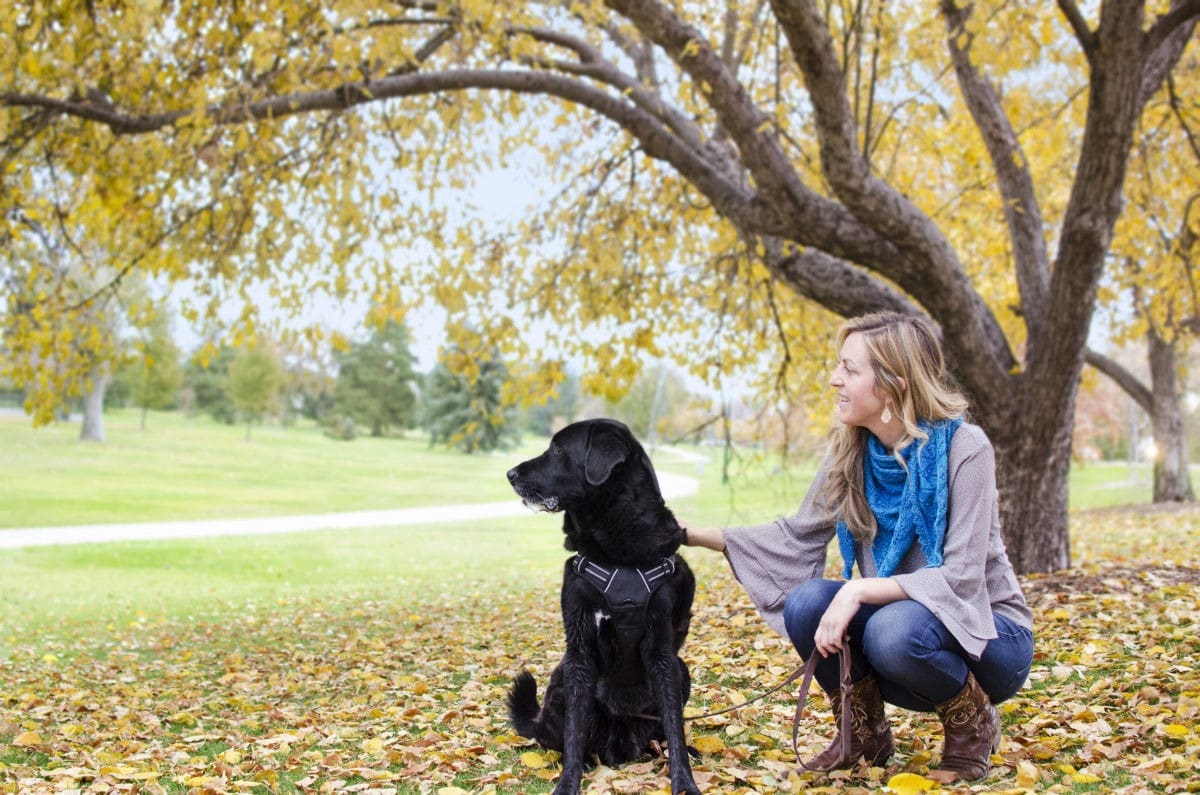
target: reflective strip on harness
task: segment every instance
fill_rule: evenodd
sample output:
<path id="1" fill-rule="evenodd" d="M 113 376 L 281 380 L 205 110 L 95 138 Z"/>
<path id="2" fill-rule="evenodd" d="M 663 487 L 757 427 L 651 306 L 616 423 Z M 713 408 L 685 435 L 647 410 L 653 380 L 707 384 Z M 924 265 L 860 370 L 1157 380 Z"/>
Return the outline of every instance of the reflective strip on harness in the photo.
<path id="1" fill-rule="evenodd" d="M 629 566 L 604 567 L 583 555 L 576 555 L 572 562 L 573 571 L 600 591 L 610 609 L 617 610 L 645 606 L 656 589 L 676 571 L 675 556 L 664 559 L 662 563 L 652 568 L 641 568 Z"/>

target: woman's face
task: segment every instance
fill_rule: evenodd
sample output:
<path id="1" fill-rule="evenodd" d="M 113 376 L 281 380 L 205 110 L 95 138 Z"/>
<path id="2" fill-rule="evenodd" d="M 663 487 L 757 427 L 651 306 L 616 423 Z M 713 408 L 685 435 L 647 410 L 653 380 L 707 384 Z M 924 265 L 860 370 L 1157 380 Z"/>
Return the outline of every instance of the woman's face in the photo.
<path id="1" fill-rule="evenodd" d="M 830 380 L 830 385 L 837 390 L 837 417 L 843 424 L 866 427 L 874 432 L 882 426 L 881 415 L 886 402 L 876 393 L 876 379 L 862 335 L 858 332 L 853 332 L 846 337 L 839 355 L 839 361 Z"/>

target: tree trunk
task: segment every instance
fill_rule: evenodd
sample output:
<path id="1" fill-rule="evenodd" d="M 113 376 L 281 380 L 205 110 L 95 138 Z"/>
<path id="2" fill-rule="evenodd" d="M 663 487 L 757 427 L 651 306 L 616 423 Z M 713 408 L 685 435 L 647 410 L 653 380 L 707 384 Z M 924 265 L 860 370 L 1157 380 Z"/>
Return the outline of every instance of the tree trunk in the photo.
<path id="1" fill-rule="evenodd" d="M 1015 413 L 1006 420 L 1008 427 L 987 429 L 995 447 L 997 486 L 1000 497 L 999 515 L 1002 534 L 1009 558 L 1017 572 L 1051 572 L 1068 568 L 1070 564 L 1070 546 L 1068 516 L 1068 481 L 1071 453 L 1071 424 L 1040 422 L 1026 410 L 1019 418 Z"/>
<path id="2" fill-rule="evenodd" d="M 98 371 L 93 372 L 90 382 L 90 389 L 85 393 L 83 403 L 83 420 L 80 437 L 81 441 L 105 442 L 103 423 L 103 407 L 104 395 L 110 378 L 109 373 Z"/>
<path id="3" fill-rule="evenodd" d="M 1156 450 L 1153 467 L 1153 499 L 1155 503 L 1166 502 L 1193 501 L 1194 497 L 1188 465 L 1188 454 L 1180 391 L 1178 386 L 1175 344 L 1161 338 L 1152 327 L 1148 334 L 1149 356 L 1152 390 L 1152 409 L 1150 413 Z"/>

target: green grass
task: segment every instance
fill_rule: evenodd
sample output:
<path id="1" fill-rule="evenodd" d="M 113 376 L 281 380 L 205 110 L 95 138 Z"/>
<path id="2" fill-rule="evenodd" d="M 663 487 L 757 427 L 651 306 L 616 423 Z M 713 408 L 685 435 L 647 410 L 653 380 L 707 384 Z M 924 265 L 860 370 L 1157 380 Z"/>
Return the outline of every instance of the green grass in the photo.
<path id="1" fill-rule="evenodd" d="M 1084 509 L 1148 503 L 1153 499 L 1153 476 L 1149 463 L 1107 462 L 1074 463 L 1070 472 L 1069 495 L 1071 509 Z"/>
<path id="2" fill-rule="evenodd" d="M 559 576 L 563 555 L 558 518 L 532 516 L 477 524 L 300 533 L 283 536 L 243 536 L 208 539 L 34 547 L 6 551 L 0 562 L 0 648 L 33 636 L 56 637 L 96 631 L 102 635 L 114 628 L 188 617 L 198 620 L 269 609 L 292 602 L 350 598 L 426 600 L 463 585 Z"/>
<path id="3" fill-rule="evenodd" d="M 26 417 L 0 415 L 0 470 L 5 471 L 4 499 L 0 500 L 0 528 L 185 519 L 247 517 L 363 510 L 450 503 L 499 501 L 512 496 L 504 475 L 516 454 L 468 456 L 430 445 L 417 434 L 407 438 L 361 438 L 349 443 L 328 439 L 313 425 L 255 427 L 251 442 L 246 442 L 244 427 L 219 424 L 207 418 L 189 418 L 173 413 L 151 413 L 146 431 L 139 429 L 140 412 L 126 411 L 105 415 L 106 443 L 80 443 L 76 423 L 33 429 Z"/>
<path id="4" fill-rule="evenodd" d="M 512 500 L 503 472 L 516 461 L 539 450 L 543 441 L 529 438 L 520 450 L 488 456 L 470 456 L 430 446 L 421 438 L 333 441 L 309 426 L 256 428 L 253 441 L 244 442 L 244 429 L 173 414 L 151 414 L 148 430 L 140 431 L 136 411 L 106 416 L 107 443 L 80 444 L 75 424 L 33 430 L 23 417 L 0 416 L 0 466 L 6 474 L 0 506 L 0 528 L 74 523 L 254 516 Z M 427 601 L 460 585 L 556 580 L 564 557 L 559 517 L 531 514 L 527 517 L 414 527 L 29 548 L 7 551 L 0 561 L 0 648 L 31 636 L 56 636 L 190 616 L 199 619 L 299 600 L 396 598 Z M 722 482 L 721 449 L 690 448 L 679 453 L 665 449 L 654 453 L 659 469 L 698 478 L 699 494 L 670 501 L 675 512 L 693 522 L 721 525 L 759 523 L 795 509 L 812 478 L 814 464 L 780 468 L 773 459 L 742 450 L 730 461 L 728 482 Z M 1072 470 L 1072 505 L 1098 506 L 1149 499 L 1149 470 L 1125 465 L 1094 464 Z"/>

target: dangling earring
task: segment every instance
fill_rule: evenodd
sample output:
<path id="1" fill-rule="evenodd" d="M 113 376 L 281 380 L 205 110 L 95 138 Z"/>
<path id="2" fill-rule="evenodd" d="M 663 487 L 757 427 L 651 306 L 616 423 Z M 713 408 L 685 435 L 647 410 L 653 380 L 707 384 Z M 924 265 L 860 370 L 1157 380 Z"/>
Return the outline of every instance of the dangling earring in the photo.
<path id="1" fill-rule="evenodd" d="M 892 414 L 890 410 L 890 406 L 885 405 L 885 408 L 884 408 L 880 418 L 883 423 L 886 424 L 890 423 L 892 418 Z"/>

